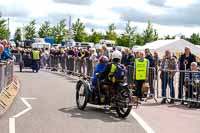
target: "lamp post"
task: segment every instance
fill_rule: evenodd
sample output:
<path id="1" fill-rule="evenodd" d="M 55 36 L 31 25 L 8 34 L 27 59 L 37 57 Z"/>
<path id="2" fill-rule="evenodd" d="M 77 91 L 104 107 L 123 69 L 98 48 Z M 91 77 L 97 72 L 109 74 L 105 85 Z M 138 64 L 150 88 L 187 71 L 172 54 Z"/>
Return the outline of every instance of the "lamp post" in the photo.
<path id="1" fill-rule="evenodd" d="M 7 22 L 8 20 L 8 41 L 10 37 L 10 27 L 9 29 L 10 22 L 10 18 L 8 18 Z"/>

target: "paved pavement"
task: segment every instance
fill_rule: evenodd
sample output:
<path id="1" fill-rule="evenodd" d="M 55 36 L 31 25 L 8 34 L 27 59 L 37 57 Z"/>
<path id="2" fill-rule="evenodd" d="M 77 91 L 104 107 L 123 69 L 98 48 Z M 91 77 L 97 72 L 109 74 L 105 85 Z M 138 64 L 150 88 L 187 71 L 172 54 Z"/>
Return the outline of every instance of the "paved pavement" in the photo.
<path id="1" fill-rule="evenodd" d="M 158 133 L 200 133 L 200 109 L 196 109 L 194 108 L 190 109 L 185 106 L 187 105 L 181 105 L 181 104 L 177 102 L 176 104 L 168 104 L 162 105 L 159 103 L 155 103 L 154 101 L 150 101 L 147 103 L 145 103 L 136 110 L 134 111 L 140 116 L 141 116 L 144 121 L 152 128 Z"/>
<path id="2" fill-rule="evenodd" d="M 98 107 L 90 106 L 85 111 L 81 111 L 76 108 L 75 99 L 75 87 L 76 81 L 72 79 L 40 71 L 39 73 L 32 73 L 31 71 L 27 71 L 22 73 L 17 72 L 15 73 L 21 81 L 21 88 L 20 92 L 13 105 L 5 115 L 0 118 L 0 133 L 67 133 L 113 133 L 144 133 L 144 130 L 131 115 L 126 119 L 121 119 L 115 116 L 115 114 L 109 112 L 105 112 L 102 108 Z M 15 119 L 15 131 L 9 131 L 9 118 L 12 117 L 27 108 L 21 99 L 21 97 L 27 98 L 37 98 L 34 100 L 28 99 L 27 102 L 32 106 L 32 110 L 29 111 L 19 117 Z"/>

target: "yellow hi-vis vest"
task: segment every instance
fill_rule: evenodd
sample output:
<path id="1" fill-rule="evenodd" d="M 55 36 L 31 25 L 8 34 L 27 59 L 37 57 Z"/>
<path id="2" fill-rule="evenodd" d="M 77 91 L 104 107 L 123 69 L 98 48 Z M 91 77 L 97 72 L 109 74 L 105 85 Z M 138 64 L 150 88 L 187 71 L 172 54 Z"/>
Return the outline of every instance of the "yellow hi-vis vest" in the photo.
<path id="1" fill-rule="evenodd" d="M 143 59 L 145 60 L 141 62 L 141 61 L 138 60 L 140 59 L 136 59 L 136 66 L 135 64 L 136 70 L 135 68 L 136 76 L 136 80 L 146 80 L 147 73 L 147 69 L 148 61 L 147 59 Z"/>
<path id="2" fill-rule="evenodd" d="M 114 73 L 116 72 L 117 66 L 113 64 L 111 65 L 111 69 L 108 75 L 108 79 L 114 83 L 115 83 L 116 79 L 115 80 Z"/>
<path id="3" fill-rule="evenodd" d="M 33 56 L 33 60 L 39 60 L 40 58 L 40 52 L 37 50 L 33 50 L 32 52 Z"/>

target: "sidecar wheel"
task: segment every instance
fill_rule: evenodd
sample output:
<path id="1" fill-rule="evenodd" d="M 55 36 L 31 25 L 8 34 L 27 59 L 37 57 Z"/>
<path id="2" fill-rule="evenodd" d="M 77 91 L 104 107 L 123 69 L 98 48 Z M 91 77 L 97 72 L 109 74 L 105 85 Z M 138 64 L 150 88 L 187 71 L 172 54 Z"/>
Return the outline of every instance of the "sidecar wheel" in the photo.
<path id="1" fill-rule="evenodd" d="M 84 110 L 87 104 L 88 98 L 86 92 L 86 87 L 87 87 L 84 83 L 83 81 L 79 81 L 77 84 L 76 91 L 76 102 L 77 106 L 80 110 Z"/>

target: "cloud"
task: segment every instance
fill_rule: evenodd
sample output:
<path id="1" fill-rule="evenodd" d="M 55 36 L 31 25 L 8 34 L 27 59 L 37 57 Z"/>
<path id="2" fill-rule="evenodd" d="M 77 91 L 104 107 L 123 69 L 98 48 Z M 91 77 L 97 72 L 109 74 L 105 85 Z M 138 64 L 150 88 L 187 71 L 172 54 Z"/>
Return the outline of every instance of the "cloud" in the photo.
<path id="1" fill-rule="evenodd" d="M 150 20 L 154 23 L 161 24 L 161 25 L 178 26 L 180 25 L 185 26 L 200 26 L 200 19 L 199 15 L 200 9 L 200 1 L 199 3 L 193 4 L 187 7 L 171 8 L 163 8 L 163 10 L 167 13 L 155 15 L 153 15 L 150 10 L 149 12 L 146 11 L 140 11 L 136 9 L 128 7 L 118 7 L 111 9 L 115 12 L 119 13 L 120 15 L 121 20 L 125 21 L 132 20 L 130 21 L 141 22 L 146 22 L 149 20 Z"/>
<path id="2" fill-rule="evenodd" d="M 92 4 L 92 0 L 54 0 L 54 2 L 59 3 L 65 3 L 69 4 L 82 5 L 88 5 Z"/>
<path id="3" fill-rule="evenodd" d="M 155 6 L 160 6 L 161 7 L 165 5 L 166 0 L 149 0 L 148 3 Z"/>
<path id="4" fill-rule="evenodd" d="M 13 4 L 8 6 L 2 5 L 0 5 L 0 11 L 2 14 L 2 16 L 7 17 L 25 17 L 29 15 L 30 11 L 22 6 L 23 5 L 15 5 Z"/>

